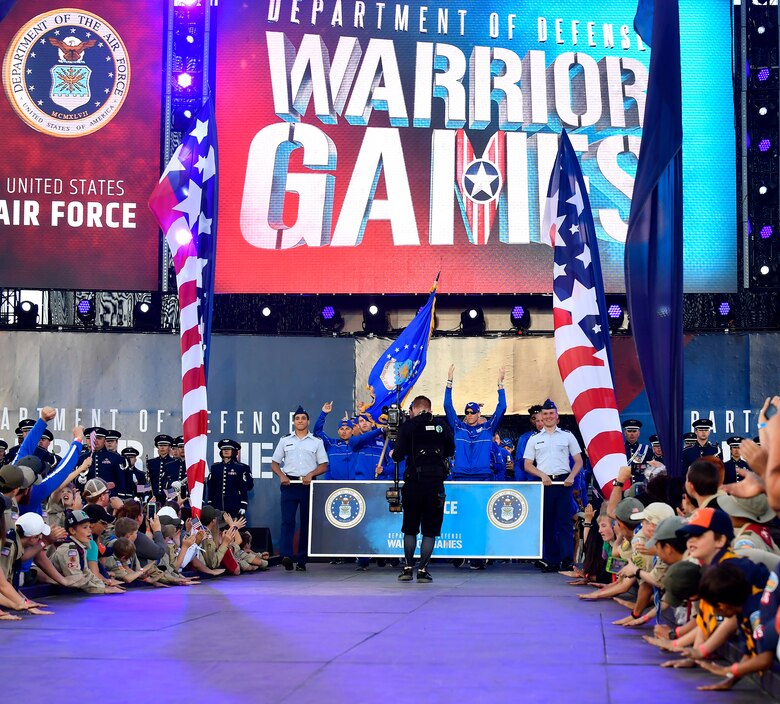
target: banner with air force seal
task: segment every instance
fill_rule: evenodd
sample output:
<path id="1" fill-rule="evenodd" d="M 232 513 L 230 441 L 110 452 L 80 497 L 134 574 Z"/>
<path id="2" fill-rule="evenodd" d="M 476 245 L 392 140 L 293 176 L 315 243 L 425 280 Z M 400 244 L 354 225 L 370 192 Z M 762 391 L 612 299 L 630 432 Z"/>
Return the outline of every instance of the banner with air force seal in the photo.
<path id="1" fill-rule="evenodd" d="M 444 522 L 435 546 L 435 556 L 455 558 L 540 558 L 542 545 L 541 529 L 543 516 L 541 483 L 521 482 L 496 483 L 484 482 L 447 482 L 445 486 L 446 493 Z M 309 556 L 382 557 L 398 557 L 403 555 L 402 514 L 389 512 L 385 494 L 392 482 L 370 481 L 314 481 L 311 486 Z"/>

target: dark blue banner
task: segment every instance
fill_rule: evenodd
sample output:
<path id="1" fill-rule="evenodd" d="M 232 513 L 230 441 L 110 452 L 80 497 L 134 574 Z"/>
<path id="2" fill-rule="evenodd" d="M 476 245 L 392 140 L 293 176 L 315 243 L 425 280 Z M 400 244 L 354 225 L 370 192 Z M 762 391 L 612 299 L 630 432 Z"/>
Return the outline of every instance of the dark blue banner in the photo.
<path id="1" fill-rule="evenodd" d="M 494 483 L 486 482 L 449 482 L 445 484 L 446 491 L 445 514 L 441 534 L 435 544 L 435 556 L 451 558 L 518 558 L 529 559 L 541 557 L 542 484 L 527 482 Z M 376 481 L 317 481 L 311 484 L 309 551 L 310 556 L 379 557 L 403 557 L 402 514 L 389 512 L 385 493 L 392 483 Z"/>

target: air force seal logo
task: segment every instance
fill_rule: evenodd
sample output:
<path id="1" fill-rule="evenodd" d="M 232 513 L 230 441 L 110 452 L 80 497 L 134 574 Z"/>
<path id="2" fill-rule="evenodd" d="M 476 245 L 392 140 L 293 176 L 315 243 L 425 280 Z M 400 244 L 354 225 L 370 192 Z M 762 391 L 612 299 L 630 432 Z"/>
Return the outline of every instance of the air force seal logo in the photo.
<path id="1" fill-rule="evenodd" d="M 366 504 L 361 494 L 354 489 L 338 489 L 329 496 L 325 504 L 326 517 L 331 524 L 340 529 L 349 529 L 359 524 L 365 515 Z"/>
<path id="2" fill-rule="evenodd" d="M 92 133 L 106 125 L 116 114 L 124 101 L 129 87 L 130 67 L 125 47 L 117 32 L 100 17 L 84 10 L 60 9 L 39 15 L 22 26 L 12 40 L 4 57 L 2 77 L 5 93 L 18 116 L 34 129 L 57 137 L 77 137 Z"/>
<path id="3" fill-rule="evenodd" d="M 494 494 L 490 497 L 487 507 L 487 514 L 491 523 L 498 528 L 504 530 L 511 530 L 517 528 L 526 520 L 528 513 L 528 505 L 524 495 L 514 490 L 505 489 Z"/>

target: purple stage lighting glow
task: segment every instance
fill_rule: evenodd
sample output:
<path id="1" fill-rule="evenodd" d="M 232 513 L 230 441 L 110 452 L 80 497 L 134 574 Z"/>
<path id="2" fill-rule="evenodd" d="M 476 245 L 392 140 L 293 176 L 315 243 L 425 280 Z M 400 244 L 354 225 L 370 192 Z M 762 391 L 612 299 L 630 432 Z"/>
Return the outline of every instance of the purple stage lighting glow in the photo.
<path id="1" fill-rule="evenodd" d="M 761 152 L 765 152 L 769 150 L 771 147 L 771 140 L 766 138 L 760 141 L 759 145 L 759 149 Z"/>
<path id="2" fill-rule="evenodd" d="M 513 318 L 518 319 L 522 318 L 525 312 L 523 307 L 519 305 L 513 307 L 512 314 Z"/>
<path id="3" fill-rule="evenodd" d="M 770 69 L 765 67 L 760 69 L 757 75 L 759 81 L 761 82 L 766 81 L 769 77 L 770 73 Z"/>
<path id="4" fill-rule="evenodd" d="M 192 76 L 187 73 L 182 73 L 177 76 L 177 81 L 179 85 L 183 88 L 187 88 L 191 86 L 193 81 Z"/>
<path id="5" fill-rule="evenodd" d="M 83 315 L 87 314 L 90 312 L 92 304 L 90 300 L 86 299 L 83 299 L 79 301 L 77 308 L 79 313 Z"/>
<path id="6" fill-rule="evenodd" d="M 611 318 L 616 319 L 620 317 L 623 311 L 621 306 L 617 304 L 611 304 L 608 309 L 608 316 Z"/>
<path id="7" fill-rule="evenodd" d="M 727 302 L 721 302 L 719 306 L 719 314 L 722 316 L 726 316 L 730 313 L 731 307 L 730 309 L 730 304 Z"/>
<path id="8" fill-rule="evenodd" d="M 335 310 L 333 306 L 325 306 L 322 311 L 322 315 L 325 320 L 330 320 L 334 318 L 335 314 Z"/>
<path id="9" fill-rule="evenodd" d="M 762 239 L 767 239 L 771 237 L 773 233 L 773 229 L 771 225 L 764 225 L 760 231 L 760 235 Z"/>

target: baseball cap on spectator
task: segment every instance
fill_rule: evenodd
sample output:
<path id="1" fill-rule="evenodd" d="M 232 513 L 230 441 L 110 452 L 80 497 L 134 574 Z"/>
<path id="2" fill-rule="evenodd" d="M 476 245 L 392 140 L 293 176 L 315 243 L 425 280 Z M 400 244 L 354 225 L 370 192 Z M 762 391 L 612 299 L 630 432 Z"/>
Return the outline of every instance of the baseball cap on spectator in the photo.
<path id="1" fill-rule="evenodd" d="M 681 606 L 689 599 L 697 594 L 702 570 L 700 566 L 687 560 L 682 560 L 669 566 L 664 577 L 664 594 L 663 599 L 671 608 Z"/>
<path id="2" fill-rule="evenodd" d="M 34 455 L 28 455 L 23 457 L 16 462 L 16 465 L 22 468 L 29 468 L 36 476 L 36 480 L 43 475 L 45 469 L 44 464 L 40 458 Z"/>
<path id="3" fill-rule="evenodd" d="M 84 512 L 88 515 L 92 523 L 102 522 L 108 524 L 112 523 L 114 519 L 103 507 L 96 504 L 89 504 L 84 508 Z"/>
<path id="4" fill-rule="evenodd" d="M 653 524 L 657 525 L 664 519 L 675 516 L 674 509 L 668 504 L 661 502 L 654 502 L 645 507 L 644 510 L 632 515 L 633 520 L 646 520 Z"/>
<path id="5" fill-rule="evenodd" d="M 618 503 L 615 512 L 616 518 L 634 529 L 640 525 L 642 519 L 636 519 L 635 515 L 644 510 L 644 505 L 638 499 L 632 498 L 625 498 Z"/>
<path id="6" fill-rule="evenodd" d="M 733 527 L 730 518 L 728 514 L 722 510 L 706 507 L 697 509 L 690 517 L 688 523 L 682 526 L 677 532 L 678 537 L 699 536 L 710 530 L 716 533 L 726 536 L 729 541 L 733 540 L 734 534 Z"/>
<path id="7" fill-rule="evenodd" d="M 512 439 L 508 437 L 506 437 L 501 439 L 501 441 L 500 446 L 503 447 L 507 448 L 512 446 Z"/>
<path id="8" fill-rule="evenodd" d="M 673 515 L 664 519 L 657 524 L 653 537 L 646 541 L 646 547 L 649 549 L 655 546 L 658 541 L 671 541 L 677 539 L 677 531 L 685 525 L 685 520 L 679 516 Z"/>
<path id="9" fill-rule="evenodd" d="M 90 498 L 94 498 L 108 491 L 107 486 L 103 480 L 97 478 L 93 478 L 86 482 L 84 493 L 84 497 L 88 499 Z"/>
<path id="10" fill-rule="evenodd" d="M 466 404 L 464 412 L 468 413 L 469 412 L 476 414 L 480 414 L 480 407 L 478 403 L 474 402 L 470 402 Z"/>
<path id="11" fill-rule="evenodd" d="M 39 535 L 49 535 L 51 531 L 50 526 L 47 525 L 39 514 L 32 512 L 28 512 L 19 516 L 16 522 L 16 527 L 21 530 L 24 537 L 31 537 Z"/>
<path id="12" fill-rule="evenodd" d="M 165 517 L 170 518 L 177 519 L 178 517 L 174 508 L 170 506 L 162 506 L 157 512 L 157 516 L 161 519 Z"/>
<path id="13" fill-rule="evenodd" d="M 215 518 L 221 519 L 222 515 L 222 512 L 217 510 L 211 506 L 206 506 L 202 508 L 200 520 L 202 524 L 205 526 L 209 525 Z"/>
<path id="14" fill-rule="evenodd" d="M 721 509 L 726 512 L 729 516 L 748 519 L 757 523 L 761 524 L 770 522 L 775 517 L 775 513 L 769 506 L 767 495 L 763 493 L 756 496 L 748 498 L 742 498 L 726 495 L 718 497 L 718 503 Z"/>
<path id="15" fill-rule="evenodd" d="M 73 511 L 67 511 L 65 521 L 66 527 L 69 528 L 85 523 L 92 522 L 88 514 L 82 510 L 75 510 Z"/>
<path id="16" fill-rule="evenodd" d="M 9 491 L 15 489 L 23 489 L 29 487 L 34 481 L 34 473 L 27 469 L 26 474 L 23 469 L 16 465 L 5 465 L 0 470 L 0 488 L 4 491 Z"/>
<path id="17" fill-rule="evenodd" d="M 183 526 L 183 521 L 176 517 L 172 517 L 168 515 L 163 515 L 161 516 L 158 514 L 161 526 L 174 526 L 177 530 Z"/>

